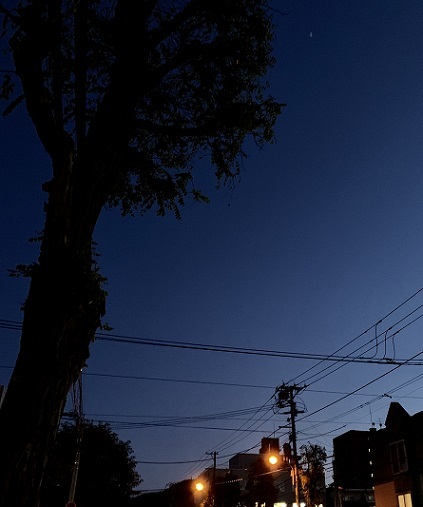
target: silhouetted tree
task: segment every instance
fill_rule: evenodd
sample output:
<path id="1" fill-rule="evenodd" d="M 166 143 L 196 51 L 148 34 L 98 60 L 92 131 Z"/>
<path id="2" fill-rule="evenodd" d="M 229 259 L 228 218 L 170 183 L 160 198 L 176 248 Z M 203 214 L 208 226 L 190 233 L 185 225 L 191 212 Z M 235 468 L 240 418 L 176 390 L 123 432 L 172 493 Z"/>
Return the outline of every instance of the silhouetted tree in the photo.
<path id="1" fill-rule="evenodd" d="M 260 457 L 251 464 L 248 470 L 248 477 L 246 485 L 246 491 L 244 495 L 244 502 L 247 507 L 253 507 L 258 504 L 259 505 L 264 503 L 267 505 L 272 505 L 276 502 L 278 494 L 278 489 L 274 486 L 273 475 L 271 470 L 265 463 L 262 457 Z"/>
<path id="2" fill-rule="evenodd" d="M 0 413 L 0 507 L 36 507 L 48 450 L 53 443 L 68 392 L 88 358 L 90 345 L 105 313 L 105 293 L 92 250 L 93 233 L 101 211 L 105 206 L 119 206 L 123 214 L 136 215 L 152 208 L 161 216 L 170 209 L 178 218 L 186 200 L 207 201 L 206 197 L 194 184 L 192 172 L 198 158 L 208 156 L 218 182 L 232 181 L 239 173 L 244 141 L 250 135 L 259 146 L 273 139 L 273 126 L 281 107 L 266 91 L 265 73 L 272 64 L 272 28 L 267 0 L 9 0 L 0 6 L 4 29 L 2 35 L 11 56 L 11 72 L 2 67 L 3 79 L 0 86 L 0 96 L 7 101 L 6 114 L 23 103 L 45 150 L 51 158 L 52 177 L 42 185 L 46 193 L 45 220 L 38 261 L 29 266 L 18 266 L 17 271 L 30 278 L 29 294 L 25 303 L 20 351 Z"/>
<path id="3" fill-rule="evenodd" d="M 325 466 L 327 455 L 325 448 L 309 442 L 310 443 L 300 446 L 300 452 L 299 469 L 302 488 L 306 500 L 307 506 L 312 506 L 324 503 L 325 495 Z"/>
<path id="4" fill-rule="evenodd" d="M 130 442 L 124 442 L 106 425 L 95 425 L 87 422 L 83 427 L 81 446 L 81 453 L 75 498 L 78 507 L 90 507 L 98 505 L 104 507 L 124 507 L 129 505 L 129 501 L 134 493 L 134 489 L 140 482 L 140 478 L 136 470 L 136 464 Z M 65 506 L 69 498 L 70 487 L 77 447 L 78 433 L 74 425 L 65 425 L 59 430 L 57 440 L 53 448 L 45 471 L 45 475 L 41 491 L 41 506 L 46 507 Z"/>

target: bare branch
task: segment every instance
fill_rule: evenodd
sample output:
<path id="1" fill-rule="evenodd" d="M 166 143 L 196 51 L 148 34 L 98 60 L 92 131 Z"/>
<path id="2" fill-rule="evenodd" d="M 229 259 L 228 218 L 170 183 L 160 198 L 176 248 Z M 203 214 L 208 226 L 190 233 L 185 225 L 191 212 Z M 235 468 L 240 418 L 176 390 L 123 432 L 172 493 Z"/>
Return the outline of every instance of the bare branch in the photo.
<path id="1" fill-rule="evenodd" d="M 183 24 L 189 20 L 192 21 L 195 17 L 197 15 L 204 11 L 204 0 L 192 0 L 178 13 L 174 17 L 167 21 L 162 23 L 161 26 L 151 31 L 149 39 L 151 44 L 155 46 L 167 38 L 171 34 L 180 29 Z"/>
<path id="2" fill-rule="evenodd" d="M 20 19 L 19 17 L 14 14 L 1 3 L 0 6 L 0 14 L 2 14 L 12 21 L 14 23 L 18 25 L 20 25 L 21 20 Z"/>
<path id="3" fill-rule="evenodd" d="M 137 128 L 151 132 L 156 134 L 176 136 L 177 137 L 204 137 L 213 135 L 215 131 L 212 124 L 204 124 L 193 127 L 174 125 L 165 125 L 159 124 L 146 120 L 137 120 L 135 124 Z"/>

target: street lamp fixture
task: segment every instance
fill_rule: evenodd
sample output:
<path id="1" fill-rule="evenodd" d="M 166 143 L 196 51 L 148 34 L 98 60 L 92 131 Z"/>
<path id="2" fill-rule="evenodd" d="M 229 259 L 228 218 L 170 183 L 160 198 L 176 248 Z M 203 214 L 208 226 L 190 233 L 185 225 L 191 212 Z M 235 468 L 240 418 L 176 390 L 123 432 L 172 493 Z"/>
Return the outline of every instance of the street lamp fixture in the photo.
<path id="1" fill-rule="evenodd" d="M 278 455 L 272 454 L 270 456 L 269 454 L 268 460 L 271 465 L 276 465 L 279 461 Z"/>
<path id="2" fill-rule="evenodd" d="M 200 482 L 196 482 L 195 485 L 195 489 L 199 492 L 203 491 L 205 487 L 204 483 Z"/>

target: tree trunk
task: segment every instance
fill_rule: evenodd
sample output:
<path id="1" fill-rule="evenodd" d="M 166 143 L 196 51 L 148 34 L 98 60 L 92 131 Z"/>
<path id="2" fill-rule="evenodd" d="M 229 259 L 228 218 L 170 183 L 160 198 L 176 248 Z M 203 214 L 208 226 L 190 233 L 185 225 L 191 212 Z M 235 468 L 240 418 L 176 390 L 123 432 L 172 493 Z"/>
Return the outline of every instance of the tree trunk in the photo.
<path id="1" fill-rule="evenodd" d="M 68 157 L 67 167 L 63 161 L 61 169 L 49 185 L 50 196 L 46 211 L 46 222 L 39 261 L 32 269 L 29 294 L 24 309 L 24 317 L 19 356 L 0 411 L 0 507 L 36 507 L 43 473 L 49 449 L 55 437 L 70 387 L 75 382 L 89 355 L 89 347 L 104 311 L 104 295 L 101 289 L 101 280 L 92 262 L 91 243 L 92 234 L 101 206 L 81 202 L 82 190 L 78 192 L 72 186 L 74 165 Z M 89 193 L 84 187 L 85 196 Z"/>
<path id="2" fill-rule="evenodd" d="M 90 287 L 89 272 L 86 277 L 81 276 L 81 267 L 60 257 L 56 266 L 40 266 L 33 276 L 29 296 L 25 306 L 25 315 L 19 355 L 0 414 L 0 505 L 6 507 L 34 507 L 38 505 L 38 493 L 49 448 L 55 436 L 70 387 L 75 381 L 89 354 L 88 347 L 99 324 L 101 310 L 98 304 L 99 288 L 95 283 Z"/>

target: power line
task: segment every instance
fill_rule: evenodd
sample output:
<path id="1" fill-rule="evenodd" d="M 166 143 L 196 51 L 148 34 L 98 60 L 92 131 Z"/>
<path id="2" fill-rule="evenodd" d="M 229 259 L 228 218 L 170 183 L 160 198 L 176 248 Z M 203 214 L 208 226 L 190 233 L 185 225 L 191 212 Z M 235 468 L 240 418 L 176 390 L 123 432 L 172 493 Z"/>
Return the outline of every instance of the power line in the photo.
<path id="1" fill-rule="evenodd" d="M 132 375 L 112 374 L 93 372 L 88 372 L 84 371 L 83 376 L 118 379 L 148 381 L 170 383 L 182 383 L 198 385 L 206 385 L 228 387 L 257 388 L 258 389 L 275 389 L 275 385 L 265 385 L 225 382 L 198 380 L 164 377 L 156 377 Z M 335 390 L 307 388 L 307 392 L 312 393 L 343 395 L 349 394 L 349 392 Z M 379 393 L 354 393 L 353 396 L 368 397 L 377 397 L 384 396 Z M 414 399 L 419 400 L 423 399 L 423 396 L 417 396 L 403 395 L 402 399 Z M 13 369 L 13 366 L 0 364 L 0 369 Z M 414 382 L 414 379 L 423 378 L 423 373 L 406 382 Z M 127 415 L 127 417 L 150 417 L 143 415 Z M 401 389 L 402 385 L 396 387 L 395 390 Z M 393 391 L 389 391 L 391 394 Z"/>
<path id="2" fill-rule="evenodd" d="M 235 383 L 229 382 L 207 381 L 184 379 L 167 378 L 159 377 L 138 376 L 124 375 L 111 374 L 95 373 L 91 373 L 85 372 L 84 375 L 91 376 L 126 379 L 135 380 L 155 381 L 160 382 L 180 383 L 193 384 L 212 385 L 228 387 L 240 387 L 251 388 L 270 389 L 274 389 L 274 386 Z"/>
<path id="3" fill-rule="evenodd" d="M 185 464 L 198 463 L 203 462 L 207 462 L 210 460 L 208 459 L 201 459 L 199 460 L 176 461 L 142 461 L 136 460 L 135 462 L 138 464 L 142 464 L 161 465 L 168 465 Z"/>
<path id="4" fill-rule="evenodd" d="M 350 393 L 345 395 L 322 407 L 307 415 L 309 416 L 314 415 L 339 402 L 349 397 L 355 393 L 368 386 L 376 382 L 382 378 L 388 375 L 402 366 L 403 365 L 396 365 L 395 367 L 377 377 L 363 385 L 357 388 Z M 417 357 L 423 354 L 423 349 L 409 359 L 412 360 Z"/>
<path id="5" fill-rule="evenodd" d="M 363 355 L 374 349 L 376 354 L 378 347 L 378 339 L 385 334 L 385 343 L 390 338 L 394 339 L 394 337 L 406 328 L 418 320 L 423 317 L 423 313 L 388 337 L 387 334 L 392 329 L 415 313 L 415 312 L 423 307 L 423 303 L 385 330 L 377 335 L 376 329 L 378 324 L 380 324 L 386 317 L 382 318 L 379 322 L 362 333 L 357 337 L 338 349 L 334 354 L 342 350 L 362 336 L 367 333 L 370 329 L 375 328 L 375 337 L 355 349 L 346 356 L 344 355 L 345 363 L 349 363 L 349 358 L 351 358 L 353 362 L 358 362 L 356 356 L 352 355 L 372 343 L 376 343 L 363 351 L 359 356 L 365 362 L 369 361 L 371 362 L 375 359 L 375 355 L 370 358 Z M 322 374 L 323 372 L 332 369 L 326 375 L 322 376 L 316 381 L 321 380 L 327 376 L 345 366 L 345 364 L 340 365 L 335 368 L 333 364 L 330 364 L 322 370 L 303 380 L 303 382 L 308 382 L 312 379 Z M 323 360 L 309 368 L 304 372 L 290 381 L 296 380 L 317 367 L 324 362 Z M 389 359 L 384 356 L 378 361 L 382 362 L 377 364 L 397 364 L 393 359 Z M 392 310 L 387 316 L 391 315 L 393 312 Z"/>
<path id="6" fill-rule="evenodd" d="M 375 338 L 368 343 L 375 342 L 375 347 L 377 346 L 377 325 L 383 321 L 379 320 L 377 323 L 370 327 L 363 333 L 346 344 L 331 355 L 294 353 L 291 352 L 237 347 L 219 346 L 201 343 L 185 342 L 180 342 L 172 340 L 147 340 L 129 336 L 100 333 L 96 335 L 98 340 L 135 344 L 196 350 L 202 350 L 216 352 L 222 352 L 263 356 L 285 357 L 299 359 L 306 359 L 336 362 L 351 363 L 356 362 L 370 364 L 374 364 L 397 365 L 387 372 L 361 387 L 349 393 L 347 393 L 337 400 L 306 416 L 303 419 L 307 418 L 350 396 L 352 396 L 362 389 L 373 383 L 392 372 L 401 366 L 408 365 L 419 365 L 423 364 L 423 360 L 415 360 L 421 353 L 417 354 L 406 360 L 402 359 L 388 360 L 384 357 L 381 360 L 373 357 L 363 357 L 363 354 L 375 348 L 374 347 L 367 350 L 358 357 L 352 357 L 351 354 L 344 356 L 338 356 L 337 353 L 343 349 L 373 328 L 375 329 Z M 0 328 L 6 329 L 17 330 L 21 329 L 21 324 L 15 321 L 10 321 L 0 320 Z M 398 306 L 384 317 L 384 319 L 393 313 L 409 301 L 416 295 L 423 290 L 423 288 Z M 258 421 L 255 421 L 246 431 L 252 432 L 258 430 L 251 427 Z M 190 463 L 198 463 L 201 461 L 197 460 Z M 387 333 L 394 326 L 392 326 L 385 332 Z M 241 431 L 242 427 L 235 430 L 236 431 Z M 398 322 L 404 321 L 405 317 Z M 361 350 L 364 346 L 356 350 Z"/>
<path id="7" fill-rule="evenodd" d="M 375 345 L 373 345 L 362 352 L 359 357 L 366 360 L 367 359 L 373 360 L 373 358 L 368 358 L 363 355 L 374 349 L 377 350 L 378 346 L 377 338 L 386 333 L 396 325 L 404 320 L 404 318 L 398 321 L 385 332 L 375 336 L 375 338 L 357 348 L 346 357 L 344 362 L 336 367 L 332 364 L 328 366 L 319 372 L 316 373 L 310 377 L 306 378 L 303 382 L 309 382 L 313 378 L 320 376 L 320 377 L 312 383 L 318 382 L 334 372 L 339 370 L 349 363 L 354 363 L 358 362 L 352 354 L 358 351 L 375 340 Z M 408 363 L 408 360 L 401 359 L 400 363 L 395 361 L 396 360 L 389 359 L 384 356 L 379 364 L 395 364 L 400 365 Z M 394 333 L 385 339 L 393 338 L 396 335 L 412 324 L 413 324 L 423 317 L 423 314 L 417 317 Z M 324 375 L 320 374 L 331 368 L 333 369 Z M 414 311 L 405 317 L 407 318 L 414 313 Z M 350 361 L 347 359 L 349 358 L 353 359 Z M 313 368 L 310 368 L 306 371 L 309 371 Z"/>
<path id="8" fill-rule="evenodd" d="M 125 335 L 108 333 L 96 333 L 96 339 L 100 341 L 105 341 L 143 346 L 169 347 L 173 348 L 237 354 L 272 357 L 288 358 L 295 359 L 327 361 L 336 362 L 359 363 L 371 364 L 398 365 L 406 364 L 410 366 L 423 366 L 423 360 L 410 361 L 405 359 L 397 359 L 381 358 L 383 359 L 361 357 L 362 355 L 354 357 L 350 355 L 344 356 L 338 356 L 334 354 L 329 355 L 310 353 L 293 352 L 251 348 L 219 345 L 171 340 L 149 339 Z M 0 328 L 17 330 L 21 330 L 21 323 L 14 321 L 7 321 L 0 319 Z M 13 322 L 13 325 L 8 324 Z"/>
<path id="9" fill-rule="evenodd" d="M 260 411 L 264 411 L 268 412 L 269 408 L 273 408 L 273 404 L 269 405 L 265 405 L 258 407 L 249 408 L 237 410 L 199 416 L 171 417 L 162 417 L 161 419 L 144 422 L 134 423 L 128 423 L 131 424 L 136 424 L 140 426 L 165 425 L 170 425 L 168 424 L 176 425 L 191 422 L 191 423 L 204 421 L 221 420 L 230 420 L 240 416 L 252 414 L 255 415 Z M 118 417 L 115 415 L 105 414 L 101 415 L 97 414 L 91 414 L 91 417 Z M 127 417 L 148 417 L 146 416 L 124 416 Z M 72 415 L 67 413 L 66 415 Z"/>
<path id="10" fill-rule="evenodd" d="M 260 349 L 236 347 L 189 342 L 180 342 L 168 340 L 150 340 L 139 338 L 120 335 L 109 335 L 97 334 L 99 340 L 109 341 L 121 343 L 128 343 L 138 345 L 146 345 L 194 350 L 200 350 L 214 352 L 221 352 L 239 354 L 288 358 L 311 360 L 320 360 L 336 362 L 361 363 L 370 364 L 395 364 L 399 365 L 407 363 L 408 365 L 423 366 L 423 360 L 411 362 L 405 359 L 390 360 L 384 359 L 369 358 L 345 356 L 329 356 L 320 354 L 293 352 Z"/>

